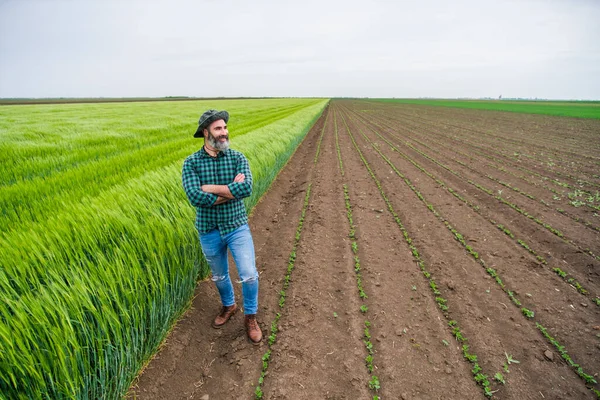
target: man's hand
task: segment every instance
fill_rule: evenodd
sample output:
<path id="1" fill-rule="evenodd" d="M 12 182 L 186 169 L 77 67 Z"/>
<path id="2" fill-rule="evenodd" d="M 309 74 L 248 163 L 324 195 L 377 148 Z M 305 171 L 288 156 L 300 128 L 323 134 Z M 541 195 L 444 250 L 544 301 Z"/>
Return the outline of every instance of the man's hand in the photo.
<path id="1" fill-rule="evenodd" d="M 234 182 L 241 183 L 245 181 L 245 175 L 241 173 L 235 176 L 237 177 L 234 178 Z"/>
<path id="2" fill-rule="evenodd" d="M 221 204 L 226 202 L 230 200 L 229 199 L 219 196 L 218 197 L 214 204 L 215 205 Z"/>
<path id="3" fill-rule="evenodd" d="M 219 197 L 215 203 L 216 204 L 221 204 L 229 200 L 234 199 L 234 197 L 231 193 L 227 185 L 202 185 L 200 189 L 204 192 L 215 194 Z M 240 183 L 245 182 L 245 175 L 241 173 L 236 175 L 233 182 Z"/>

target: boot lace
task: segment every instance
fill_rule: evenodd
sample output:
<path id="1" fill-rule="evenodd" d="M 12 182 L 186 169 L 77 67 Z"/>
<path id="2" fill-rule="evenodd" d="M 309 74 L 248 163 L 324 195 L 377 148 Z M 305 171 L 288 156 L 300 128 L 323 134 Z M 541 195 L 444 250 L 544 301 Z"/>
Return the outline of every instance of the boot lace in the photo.
<path id="1" fill-rule="evenodd" d="M 258 327 L 258 323 L 255 317 L 249 317 L 248 320 L 248 326 L 250 330 L 256 330 L 260 327 Z"/>

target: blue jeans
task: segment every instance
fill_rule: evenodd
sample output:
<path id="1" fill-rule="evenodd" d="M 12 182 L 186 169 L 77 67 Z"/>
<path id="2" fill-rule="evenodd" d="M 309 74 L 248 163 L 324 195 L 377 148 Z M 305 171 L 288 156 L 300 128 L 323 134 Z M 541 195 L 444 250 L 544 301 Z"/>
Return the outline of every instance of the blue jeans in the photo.
<path id="1" fill-rule="evenodd" d="M 234 292 L 229 273 L 227 248 L 231 251 L 234 260 L 237 267 L 239 277 L 242 284 L 243 306 L 245 314 L 256 314 L 258 307 L 258 275 L 255 263 L 255 252 L 251 234 L 248 224 L 244 224 L 232 232 L 222 236 L 217 228 L 205 234 L 200 235 L 200 241 L 203 253 L 212 272 L 212 278 L 219 292 L 223 306 L 230 306 L 235 304 Z"/>

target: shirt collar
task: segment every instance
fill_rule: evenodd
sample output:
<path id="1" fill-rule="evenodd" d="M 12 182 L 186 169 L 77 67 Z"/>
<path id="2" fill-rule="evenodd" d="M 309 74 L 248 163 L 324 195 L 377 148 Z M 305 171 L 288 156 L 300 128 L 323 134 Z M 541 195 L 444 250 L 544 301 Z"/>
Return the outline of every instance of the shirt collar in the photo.
<path id="1" fill-rule="evenodd" d="M 219 158 L 225 156 L 229 151 L 229 149 L 228 149 L 224 151 L 220 151 L 218 152 L 216 157 L 212 157 L 211 155 L 207 153 L 204 147 L 203 145 L 199 152 L 200 156 L 204 158 Z"/>

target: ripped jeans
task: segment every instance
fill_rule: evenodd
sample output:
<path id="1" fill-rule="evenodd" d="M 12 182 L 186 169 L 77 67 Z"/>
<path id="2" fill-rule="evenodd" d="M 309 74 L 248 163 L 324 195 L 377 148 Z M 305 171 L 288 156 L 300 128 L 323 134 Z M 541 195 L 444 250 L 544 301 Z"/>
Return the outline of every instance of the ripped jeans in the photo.
<path id="1" fill-rule="evenodd" d="M 232 306 L 235 302 L 234 292 L 229 272 L 227 249 L 231 251 L 242 284 L 243 306 L 245 314 L 256 314 L 258 307 L 258 275 L 255 263 L 255 255 L 253 242 L 249 226 L 246 224 L 223 236 L 216 229 L 200 236 L 201 247 L 212 273 L 212 279 L 215 283 L 224 306 Z"/>

